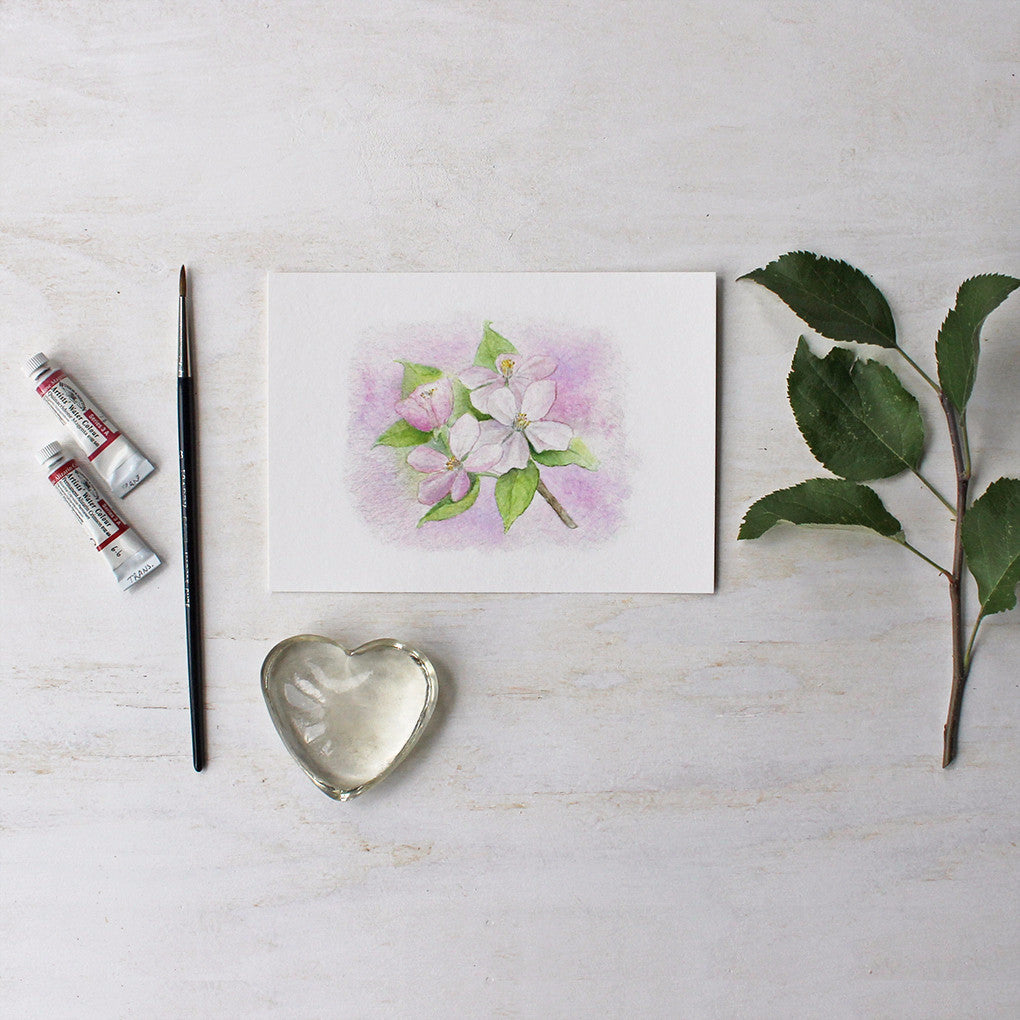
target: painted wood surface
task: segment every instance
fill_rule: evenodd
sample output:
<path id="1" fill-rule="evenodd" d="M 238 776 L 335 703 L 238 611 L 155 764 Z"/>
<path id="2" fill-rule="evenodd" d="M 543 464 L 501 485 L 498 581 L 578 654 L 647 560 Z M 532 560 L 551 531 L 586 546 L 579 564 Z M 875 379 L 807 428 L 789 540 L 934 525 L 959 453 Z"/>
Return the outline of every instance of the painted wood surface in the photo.
<path id="1" fill-rule="evenodd" d="M 781 532 L 739 547 L 734 534 L 751 499 L 816 471 L 785 404 L 785 376 L 800 326 L 778 300 L 735 277 L 794 247 L 843 257 L 869 271 L 891 300 L 907 346 L 930 371 L 934 334 L 962 279 L 979 271 L 1017 272 L 1017 18 L 1012 4 L 479 2 L 86 4 L 8 0 L 0 8 L 0 270 L 3 442 L 2 981 L 9 1016 L 674 1017 L 1004 1017 L 1017 1015 L 1017 615 L 989 621 L 965 703 L 959 765 L 943 773 L 938 756 L 950 673 L 947 595 L 936 573 L 898 548 L 850 534 Z M 718 594 L 709 597 L 268 595 L 265 574 L 265 275 L 268 270 L 714 270 L 720 274 Z M 308 783 L 275 735 L 257 685 L 261 659 L 281 637 L 310 630 L 353 644 L 393 635 L 430 653 L 444 688 L 433 729 L 407 766 L 361 800 L 337 805 Z M 61 430 L 19 375 L 21 361 L 39 349 L 66 363 L 160 467 L 123 507 L 167 564 L 136 591 L 122 596 L 31 458 Z M 197 777 L 190 767 L 178 531 L 174 383 L 177 268 L 186 261 L 195 306 L 208 668 L 209 771 Z M 1016 406 L 1020 309 L 1015 299 L 991 319 L 971 417 L 980 486 L 1019 469 Z M 903 480 L 883 487 L 889 505 L 931 555 L 948 556 L 949 521 L 921 486 Z M 949 453 L 930 402 L 930 476 L 950 486 Z M 310 387 L 330 384 L 296 359 Z"/>

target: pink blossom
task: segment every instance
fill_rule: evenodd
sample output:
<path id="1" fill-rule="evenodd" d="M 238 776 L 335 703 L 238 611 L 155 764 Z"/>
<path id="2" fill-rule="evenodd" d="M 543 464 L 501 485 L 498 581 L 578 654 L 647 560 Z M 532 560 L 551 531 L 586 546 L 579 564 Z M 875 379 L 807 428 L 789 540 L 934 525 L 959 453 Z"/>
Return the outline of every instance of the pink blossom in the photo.
<path id="1" fill-rule="evenodd" d="M 488 471 L 500 458 L 502 451 L 499 445 L 481 443 L 480 423 L 472 414 L 468 413 L 461 416 L 450 429 L 449 437 L 450 456 L 427 444 L 416 447 L 408 454 L 407 463 L 416 470 L 426 474 L 419 487 L 419 502 L 431 506 L 449 494 L 454 503 L 464 498 L 470 487 L 469 472 Z"/>
<path id="2" fill-rule="evenodd" d="M 531 383 L 518 400 L 510 386 L 495 390 L 487 402 L 492 420 L 480 423 L 481 443 L 486 444 L 499 443 L 502 455 L 493 468 L 494 473 L 503 474 L 511 468 L 525 468 L 531 455 L 529 445 L 537 452 L 567 449 L 574 432 L 567 424 L 543 419 L 555 401 L 556 383 L 547 379 Z"/>
<path id="3" fill-rule="evenodd" d="M 425 432 L 431 432 L 447 422 L 453 409 L 453 400 L 452 385 L 450 379 L 443 377 L 435 381 L 422 384 L 415 388 L 407 397 L 396 403 L 395 410 L 413 427 Z"/>
<path id="4" fill-rule="evenodd" d="M 461 380 L 471 391 L 471 401 L 476 408 L 484 413 L 491 414 L 488 406 L 494 394 L 508 388 L 519 401 L 526 390 L 533 382 L 545 379 L 555 371 L 557 363 L 553 358 L 541 355 L 524 358 L 517 352 L 507 352 L 497 356 L 494 363 L 495 370 L 477 366 L 468 369 L 460 375 Z"/>

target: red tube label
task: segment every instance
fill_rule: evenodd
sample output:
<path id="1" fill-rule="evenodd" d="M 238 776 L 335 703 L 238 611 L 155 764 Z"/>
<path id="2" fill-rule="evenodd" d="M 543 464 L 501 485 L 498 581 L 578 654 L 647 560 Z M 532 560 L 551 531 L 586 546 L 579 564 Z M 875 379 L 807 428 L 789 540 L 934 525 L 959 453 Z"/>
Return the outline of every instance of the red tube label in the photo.
<path id="1" fill-rule="evenodd" d="M 104 499 L 99 499 L 98 503 L 100 508 L 104 511 L 110 522 L 117 527 L 116 531 L 96 546 L 101 551 L 128 530 L 128 525 L 122 520 L 121 520 Z"/>
<path id="2" fill-rule="evenodd" d="M 50 474 L 49 479 L 78 519 L 86 528 L 97 550 L 102 551 L 129 530 L 129 525 L 115 513 L 74 459 L 70 459 Z"/>
<path id="3" fill-rule="evenodd" d="M 37 388 L 37 392 L 53 410 L 61 421 L 75 432 L 84 448 L 91 448 L 87 458 L 92 461 L 119 437 L 120 433 L 114 422 L 105 416 L 100 408 L 60 369 L 56 369 Z"/>
<path id="4" fill-rule="evenodd" d="M 78 467 L 77 463 L 74 459 L 70 459 L 65 463 L 49 475 L 49 479 L 52 484 L 56 485 L 69 474 Z"/>
<path id="5" fill-rule="evenodd" d="M 37 393 L 41 396 L 45 395 L 57 382 L 64 378 L 64 372 L 59 369 L 51 373 L 37 388 Z"/>

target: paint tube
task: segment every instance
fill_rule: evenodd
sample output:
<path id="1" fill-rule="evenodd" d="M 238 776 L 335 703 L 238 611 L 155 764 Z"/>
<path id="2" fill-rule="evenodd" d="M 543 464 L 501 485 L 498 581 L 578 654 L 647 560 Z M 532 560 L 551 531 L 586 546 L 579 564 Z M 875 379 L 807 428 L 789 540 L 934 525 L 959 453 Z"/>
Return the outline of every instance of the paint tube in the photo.
<path id="1" fill-rule="evenodd" d="M 125 590 L 160 565 L 160 560 L 128 523 L 116 514 L 79 464 L 63 452 L 60 442 L 46 445 L 37 455 L 38 460 L 48 473 L 49 479 L 85 529 L 94 545 L 112 567 L 119 587 Z"/>
<path id="2" fill-rule="evenodd" d="M 71 431 L 79 447 L 116 496 L 122 498 L 153 471 L 154 467 L 138 450 L 106 414 L 71 377 L 58 367 L 52 365 L 45 354 L 39 352 L 25 363 L 24 371 L 36 387 L 37 392 L 56 415 Z"/>

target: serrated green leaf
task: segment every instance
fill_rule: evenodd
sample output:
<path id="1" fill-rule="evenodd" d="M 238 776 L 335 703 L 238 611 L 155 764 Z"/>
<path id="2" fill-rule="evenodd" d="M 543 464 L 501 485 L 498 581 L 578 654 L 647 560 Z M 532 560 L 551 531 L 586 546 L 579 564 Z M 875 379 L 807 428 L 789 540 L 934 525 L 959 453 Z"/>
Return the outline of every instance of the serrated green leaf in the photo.
<path id="1" fill-rule="evenodd" d="M 441 369 L 431 366 L 399 360 L 404 369 L 402 381 L 401 395 L 404 399 L 417 387 L 426 383 L 433 382 L 441 378 L 443 373 Z"/>
<path id="2" fill-rule="evenodd" d="M 982 616 L 1010 610 L 1017 606 L 1017 586 L 1020 582 L 1020 479 L 1001 478 L 991 484 L 966 512 L 961 526 L 961 536 L 968 566 L 977 583 Z"/>
<path id="3" fill-rule="evenodd" d="M 862 481 L 889 477 L 919 465 L 924 445 L 924 427 L 917 399 L 907 391 L 891 369 L 875 361 L 859 359 L 846 348 L 833 348 L 825 358 L 815 357 L 803 336 L 799 340 L 788 381 L 788 395 L 799 429 L 815 457 L 833 473 L 852 481 Z"/>
<path id="4" fill-rule="evenodd" d="M 480 482 L 478 476 L 472 476 L 471 484 L 467 493 L 461 500 L 453 501 L 449 495 L 445 496 L 421 517 L 418 523 L 419 527 L 428 522 L 446 520 L 459 515 L 471 508 L 477 499 L 480 489 Z"/>
<path id="5" fill-rule="evenodd" d="M 788 253 L 764 267 L 739 278 L 756 281 L 777 295 L 814 330 L 831 340 L 869 344 L 887 348 L 896 347 L 895 324 L 887 301 L 871 280 L 862 272 L 844 262 L 802 251 Z"/>
<path id="6" fill-rule="evenodd" d="M 505 533 L 512 525 L 529 507 L 536 492 L 539 481 L 539 470 L 533 461 L 529 461 L 524 469 L 511 469 L 497 479 L 495 487 L 495 500 L 503 521 Z"/>
<path id="7" fill-rule="evenodd" d="M 402 419 L 393 424 L 380 435 L 374 444 L 399 448 L 419 445 L 426 442 L 430 439 L 430 433 L 421 431 Z"/>
<path id="8" fill-rule="evenodd" d="M 841 479 L 816 478 L 808 480 L 786 489 L 776 491 L 759 499 L 747 510 L 738 535 L 738 539 L 756 539 L 781 522 L 799 525 L 858 527 L 869 529 L 890 539 L 902 532 L 900 522 L 887 511 L 878 495 L 870 487 Z"/>
<path id="9" fill-rule="evenodd" d="M 551 467 L 573 465 L 577 465 L 588 470 L 597 470 L 599 461 L 583 441 L 575 436 L 570 442 L 567 449 L 563 451 L 550 450 L 533 454 L 533 460 L 542 465 Z"/>
<path id="10" fill-rule="evenodd" d="M 496 356 L 503 353 L 518 353 L 516 347 L 508 340 L 493 329 L 490 323 L 486 322 L 483 327 L 483 338 L 478 347 L 473 365 L 490 369 L 494 369 Z"/>
<path id="11" fill-rule="evenodd" d="M 948 313 L 939 332 L 936 348 L 939 381 L 942 389 L 958 411 L 964 411 L 973 389 L 980 352 L 980 331 L 986 318 L 1020 285 L 1020 280 L 1000 274 L 984 274 L 965 280 L 958 290 L 955 305 Z"/>

